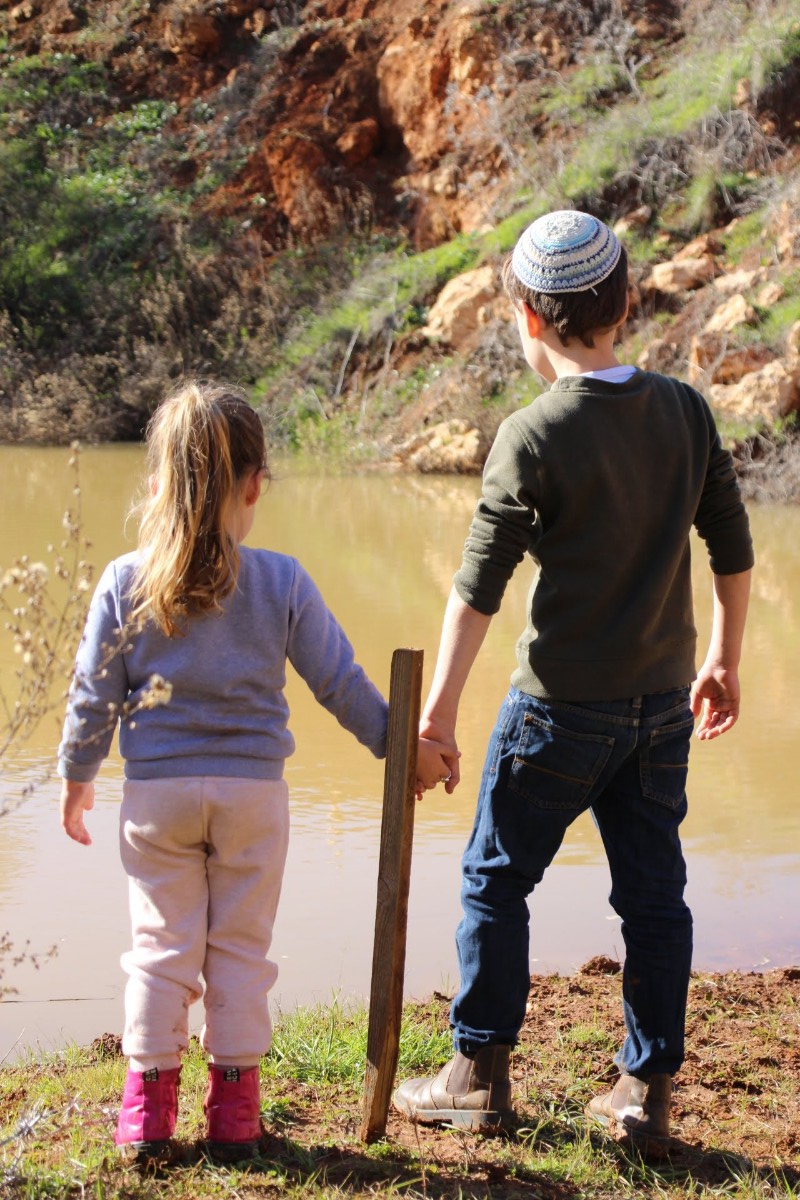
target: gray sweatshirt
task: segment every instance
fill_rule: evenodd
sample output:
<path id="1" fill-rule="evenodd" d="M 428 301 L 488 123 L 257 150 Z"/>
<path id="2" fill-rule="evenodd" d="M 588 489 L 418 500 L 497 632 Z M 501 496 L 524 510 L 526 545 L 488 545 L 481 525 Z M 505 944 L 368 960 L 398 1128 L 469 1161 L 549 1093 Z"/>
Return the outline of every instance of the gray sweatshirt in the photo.
<path id="1" fill-rule="evenodd" d="M 308 574 L 294 557 L 241 546 L 238 585 L 222 603 L 222 612 L 196 615 L 185 621 L 185 635 L 168 638 L 151 622 L 127 637 L 119 633 L 130 628 L 129 596 L 138 557 L 135 552 L 112 561 L 102 575 L 93 598 L 78 655 L 59 754 L 59 774 L 75 782 L 93 779 L 107 754 L 118 722 L 126 776 L 135 779 L 204 775 L 278 779 L 295 744 L 288 726 L 289 710 L 284 691 L 287 659 L 305 681 L 318 701 L 379 758 L 385 755 L 388 705 L 355 660 L 352 647 Z M 161 676 L 172 688 L 168 703 L 153 707 L 141 706 L 153 675 Z"/>
<path id="2" fill-rule="evenodd" d="M 693 525 L 707 545 L 712 572 L 722 575 L 745 571 L 754 564 L 750 532 L 730 455 L 721 445 L 712 415 L 702 395 L 676 379 L 637 370 L 625 384 L 575 376 L 560 379 L 531 404 L 502 423 L 484 469 L 483 493 L 473 519 L 455 586 L 463 601 L 482 614 L 497 612 L 508 580 L 527 551 L 540 567 L 530 593 L 526 626 L 517 643 L 517 668 L 510 680 L 520 690 L 544 699 L 598 701 L 619 699 L 684 686 L 694 678 L 696 638 L 691 588 L 689 536 Z"/>

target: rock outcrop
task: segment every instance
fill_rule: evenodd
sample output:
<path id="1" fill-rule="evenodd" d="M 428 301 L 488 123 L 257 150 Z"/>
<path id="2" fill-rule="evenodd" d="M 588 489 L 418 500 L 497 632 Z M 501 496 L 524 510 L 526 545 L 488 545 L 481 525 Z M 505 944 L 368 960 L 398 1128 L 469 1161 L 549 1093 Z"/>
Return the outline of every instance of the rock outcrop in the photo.
<path id="1" fill-rule="evenodd" d="M 452 419 L 435 425 L 415 435 L 395 449 L 394 462 L 404 468 L 424 474 L 440 473 L 445 474 L 478 474 L 482 469 L 487 448 L 483 443 L 479 430 L 462 420 Z"/>
<path id="2" fill-rule="evenodd" d="M 476 328 L 489 320 L 490 307 L 497 294 L 496 271 L 492 265 L 486 265 L 455 277 L 446 284 L 430 308 L 426 324 L 421 331 L 425 337 L 455 349 L 461 348 L 474 339 Z"/>

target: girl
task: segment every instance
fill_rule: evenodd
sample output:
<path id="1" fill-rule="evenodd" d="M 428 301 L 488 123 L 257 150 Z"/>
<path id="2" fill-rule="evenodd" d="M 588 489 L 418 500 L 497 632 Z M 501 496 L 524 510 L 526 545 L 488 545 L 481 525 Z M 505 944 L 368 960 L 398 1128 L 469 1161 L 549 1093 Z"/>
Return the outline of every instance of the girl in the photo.
<path id="1" fill-rule="evenodd" d="M 385 755 L 387 704 L 354 660 L 352 647 L 302 566 L 290 556 L 240 546 L 250 531 L 268 470 L 262 424 L 242 394 L 228 386 L 189 384 L 159 407 L 148 430 L 150 493 L 143 506 L 138 550 L 109 563 L 96 589 L 79 651 L 59 755 L 62 825 L 71 839 L 90 845 L 83 814 L 93 806 L 95 777 L 117 726 L 125 770 L 120 827 L 121 858 L 129 880 L 133 948 L 122 959 L 127 975 L 123 1048 L 129 1063 L 115 1141 L 128 1158 L 140 1163 L 173 1159 L 181 1055 L 188 1045 L 188 1008 L 203 994 L 206 1012 L 201 1042 L 209 1057 L 209 1083 L 204 1103 L 208 1152 L 217 1160 L 232 1161 L 257 1154 L 261 1135 L 258 1063 L 272 1042 L 267 994 L 278 972 L 268 955 L 285 862 L 289 825 L 284 759 L 294 750 L 284 690 L 288 658 L 321 704 L 379 758 Z M 443 745 L 420 744 L 417 789 L 432 787 L 450 772 Z"/>

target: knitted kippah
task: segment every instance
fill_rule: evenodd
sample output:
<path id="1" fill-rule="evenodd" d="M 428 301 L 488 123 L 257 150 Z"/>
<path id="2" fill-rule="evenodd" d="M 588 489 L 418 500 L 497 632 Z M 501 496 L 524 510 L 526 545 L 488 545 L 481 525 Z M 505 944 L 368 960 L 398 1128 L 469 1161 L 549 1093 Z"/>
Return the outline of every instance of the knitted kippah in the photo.
<path id="1" fill-rule="evenodd" d="M 519 238 L 512 255 L 512 271 L 524 285 L 537 292 L 555 294 L 586 291 L 594 287 L 609 276 L 619 260 L 622 247 L 613 231 L 593 216 L 575 210 L 564 210 L 550 213 L 534 221 Z"/>

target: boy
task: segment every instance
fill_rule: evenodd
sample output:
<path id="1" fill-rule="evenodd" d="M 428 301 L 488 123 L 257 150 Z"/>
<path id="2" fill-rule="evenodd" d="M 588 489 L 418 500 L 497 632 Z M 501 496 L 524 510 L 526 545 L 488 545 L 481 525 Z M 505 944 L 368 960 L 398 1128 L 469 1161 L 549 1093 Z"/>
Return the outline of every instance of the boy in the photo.
<path id="1" fill-rule="evenodd" d="M 437 664 L 420 726 L 424 736 L 453 744 L 460 694 L 508 580 L 527 550 L 539 565 L 508 694 L 489 742 L 474 827 L 462 861 L 462 919 L 456 935 L 461 981 L 451 1012 L 455 1055 L 434 1080 L 408 1080 L 395 1091 L 394 1104 L 411 1121 L 487 1130 L 513 1121 L 508 1056 L 522 1025 L 530 983 L 527 902 L 575 817 L 590 807 L 608 855 L 612 881 L 610 902 L 621 917 L 626 950 L 622 996 L 627 1036 L 615 1060 L 622 1074 L 611 1092 L 590 1102 L 588 1114 L 647 1153 L 668 1148 L 671 1080 L 683 1061 L 684 1020 L 692 949 L 692 918 L 683 898 L 686 876 L 678 829 L 687 809 L 685 785 L 694 716 L 701 741 L 730 730 L 739 714 L 738 666 L 749 593 L 752 543 L 730 456 L 722 447 L 709 408 L 697 391 L 674 379 L 620 365 L 612 347 L 628 310 L 627 256 L 613 232 L 589 214 L 564 210 L 542 217 L 525 230 L 503 271 L 526 360 L 552 387 L 501 425 L 485 467 L 482 491 L 446 610 Z M 707 544 L 714 585 L 714 626 L 706 659 L 695 679 L 689 535 L 693 524 Z M 447 789 L 451 793 L 460 778 L 456 757 Z"/>

